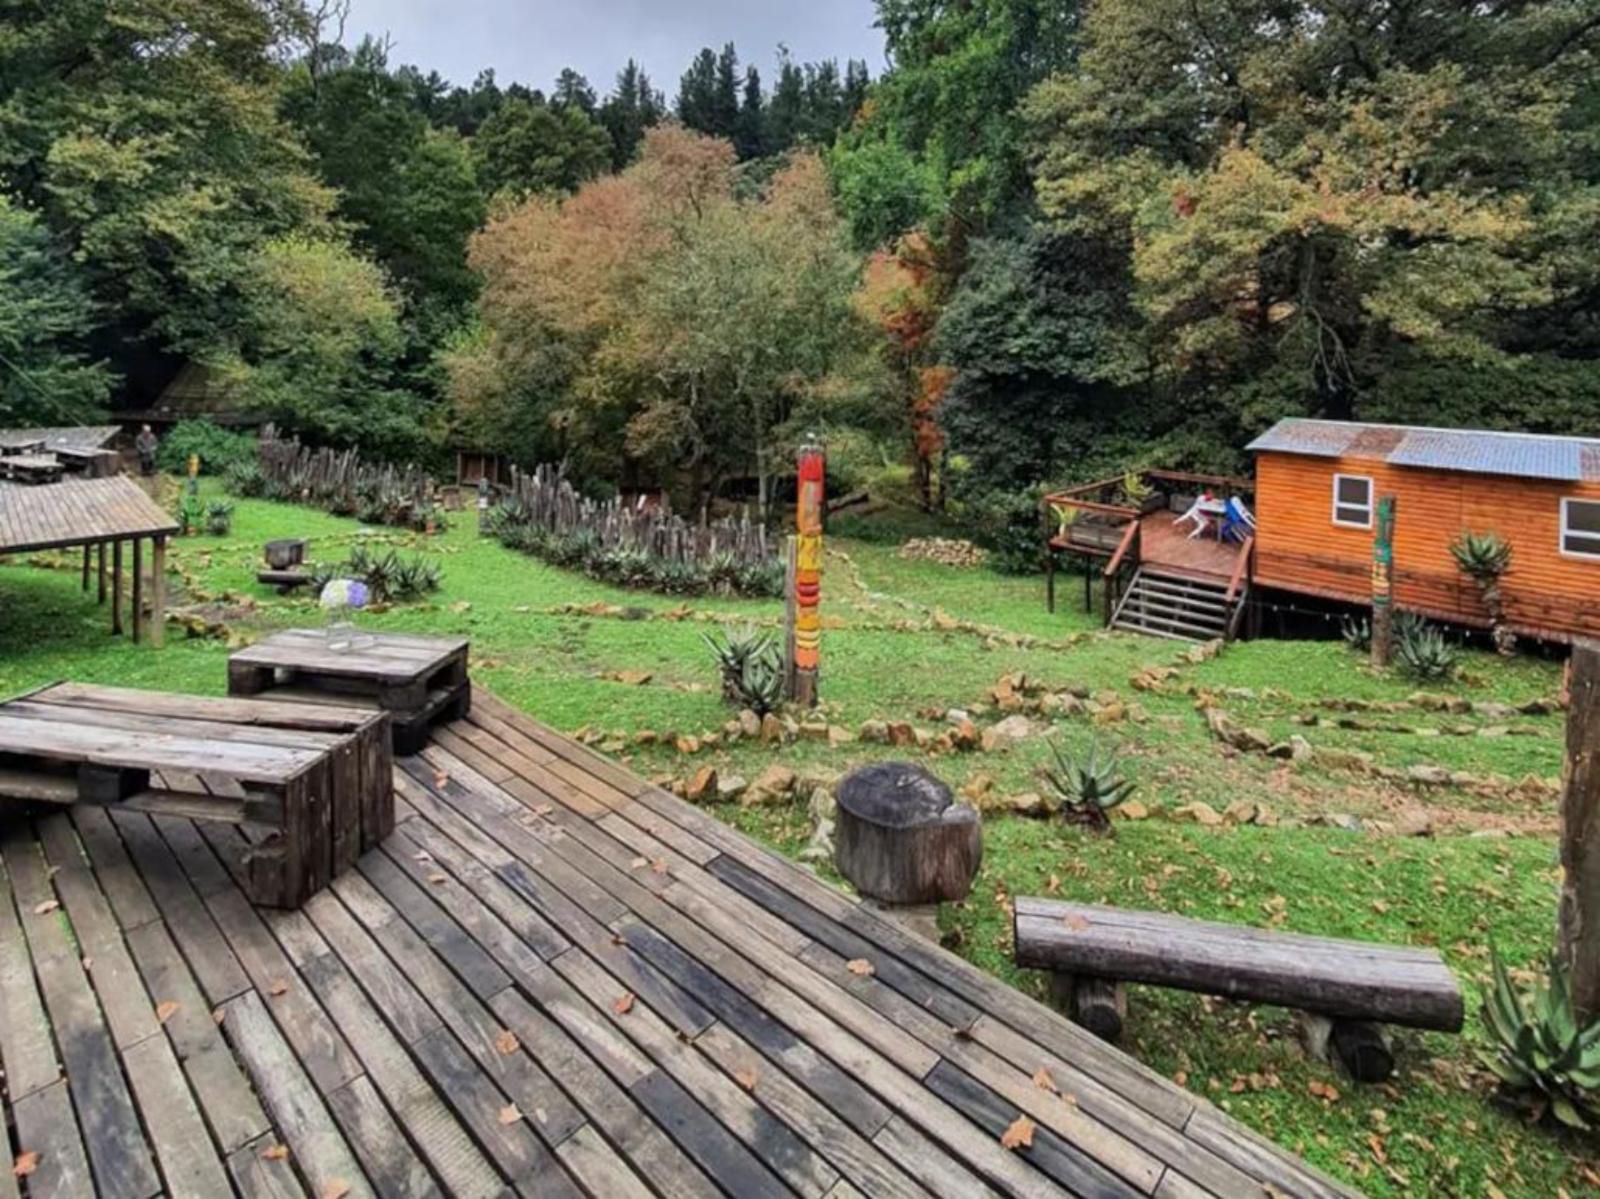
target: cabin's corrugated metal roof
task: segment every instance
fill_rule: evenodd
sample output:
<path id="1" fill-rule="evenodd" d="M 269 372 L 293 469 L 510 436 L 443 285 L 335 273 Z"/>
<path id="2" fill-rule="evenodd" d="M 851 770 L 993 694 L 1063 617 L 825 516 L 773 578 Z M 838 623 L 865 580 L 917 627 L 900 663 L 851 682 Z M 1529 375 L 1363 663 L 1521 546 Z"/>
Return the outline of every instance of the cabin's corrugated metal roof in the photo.
<path id="1" fill-rule="evenodd" d="M 1282 421 L 1247 447 L 1252 452 L 1282 452 L 1324 457 L 1346 457 L 1382 461 L 1392 465 L 1572 482 L 1600 482 L 1600 440 L 1560 436 L 1341 422 L 1294 418 Z"/>

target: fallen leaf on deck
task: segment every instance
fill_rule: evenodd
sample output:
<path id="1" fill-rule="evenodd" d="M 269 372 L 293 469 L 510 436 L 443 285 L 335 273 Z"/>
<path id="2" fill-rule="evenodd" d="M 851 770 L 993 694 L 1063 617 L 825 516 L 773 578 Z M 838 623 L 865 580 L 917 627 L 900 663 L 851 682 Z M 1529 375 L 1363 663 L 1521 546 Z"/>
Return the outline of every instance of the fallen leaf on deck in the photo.
<path id="1" fill-rule="evenodd" d="M 1027 1116 L 1020 1116 L 1003 1133 L 1000 1140 L 1002 1147 L 1013 1150 L 1032 1146 L 1035 1124 Z"/>
<path id="2" fill-rule="evenodd" d="M 448 773 L 442 770 L 436 772 L 434 776 L 434 783 L 436 787 L 443 788 L 449 783 L 450 777 Z"/>
<path id="3" fill-rule="evenodd" d="M 418 850 L 413 856 L 415 861 L 422 862 L 431 862 L 433 859 L 432 855 L 426 851 Z"/>
<path id="4" fill-rule="evenodd" d="M 81 965 L 86 972 L 92 970 L 93 962 L 93 958 L 89 956 L 84 956 L 81 960 Z"/>
<path id="5" fill-rule="evenodd" d="M 215 1024 L 220 1026 L 225 1022 L 226 1016 L 226 1009 L 219 1007 L 213 1010 L 212 1015 Z"/>
<path id="6" fill-rule="evenodd" d="M 428 875 L 428 882 L 435 885 L 441 885 L 448 882 L 448 876 L 442 873 L 434 872 Z"/>
<path id="7" fill-rule="evenodd" d="M 641 856 L 633 859 L 630 863 L 630 869 L 642 869 L 649 865 L 649 859 L 645 857 Z"/>
<path id="8" fill-rule="evenodd" d="M 628 1013 L 634 1005 L 635 997 L 631 992 L 625 992 L 614 1001 L 612 1006 L 614 1013 L 620 1016 Z"/>
<path id="9" fill-rule="evenodd" d="M 516 1104 L 512 1103 L 505 1106 L 499 1110 L 498 1120 L 501 1125 L 508 1125 L 524 1120 L 523 1114 Z"/>
<path id="10" fill-rule="evenodd" d="M 847 969 L 856 976 L 869 977 L 875 975 L 875 968 L 871 962 L 865 959 L 855 959 L 847 962 Z"/>
<path id="11" fill-rule="evenodd" d="M 272 982 L 269 988 L 269 993 L 274 996 L 281 996 L 287 993 L 289 989 L 288 983 L 280 979 Z"/>
<path id="12" fill-rule="evenodd" d="M 319 1199 L 342 1199 L 350 1193 L 350 1185 L 342 1179 L 335 1178 L 329 1180 L 320 1191 Z"/>
<path id="13" fill-rule="evenodd" d="M 155 1014 L 159 1023 L 164 1024 L 178 1011 L 180 1006 L 177 1002 L 168 1000 L 161 1003 L 155 1008 Z"/>
<path id="14" fill-rule="evenodd" d="M 655 873 L 664 874 L 668 871 L 668 862 L 663 858 L 657 858 L 651 864 L 651 868 Z"/>
<path id="15" fill-rule="evenodd" d="M 43 915 L 56 911 L 61 906 L 59 901 L 53 899 L 39 903 L 33 908 L 34 914 Z"/>
<path id="16" fill-rule="evenodd" d="M 26 1151 L 16 1156 L 13 1163 L 12 1172 L 15 1177 L 26 1177 L 32 1174 L 37 1168 L 41 1155 L 36 1151 Z"/>
<path id="17" fill-rule="evenodd" d="M 495 1047 L 501 1055 L 510 1055 L 516 1053 L 520 1047 L 520 1042 L 514 1033 L 509 1030 L 502 1030 L 495 1039 Z"/>
<path id="18" fill-rule="evenodd" d="M 259 1156 L 266 1160 L 284 1160 L 288 1158 L 289 1152 L 288 1147 L 278 1142 L 262 1151 Z"/>
<path id="19" fill-rule="evenodd" d="M 758 1072 L 752 1067 L 734 1072 L 734 1079 L 745 1091 L 753 1091 L 759 1079 Z"/>
<path id="20" fill-rule="evenodd" d="M 1059 1094 L 1058 1088 L 1048 1070 L 1042 1067 L 1032 1076 L 1032 1083 L 1039 1089 Z"/>

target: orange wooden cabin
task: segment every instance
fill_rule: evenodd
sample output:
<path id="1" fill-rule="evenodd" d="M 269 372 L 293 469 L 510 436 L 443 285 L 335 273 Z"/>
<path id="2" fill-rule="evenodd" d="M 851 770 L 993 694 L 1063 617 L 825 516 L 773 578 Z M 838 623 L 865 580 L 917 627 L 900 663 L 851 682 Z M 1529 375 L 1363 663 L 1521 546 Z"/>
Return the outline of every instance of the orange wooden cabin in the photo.
<path id="1" fill-rule="evenodd" d="M 1247 447 L 1256 455 L 1257 529 L 1251 574 L 1254 587 L 1355 604 L 1370 604 L 1375 512 L 1380 496 L 1396 497 L 1394 561 L 1397 605 L 1445 622 L 1487 627 L 1489 617 L 1474 581 L 1459 570 L 1449 547 L 1463 531 L 1499 534 L 1513 549 L 1512 565 L 1501 583 L 1509 622 L 1518 633 L 1550 641 L 1600 634 L 1600 440 L 1494 432 L 1287 419 Z"/>

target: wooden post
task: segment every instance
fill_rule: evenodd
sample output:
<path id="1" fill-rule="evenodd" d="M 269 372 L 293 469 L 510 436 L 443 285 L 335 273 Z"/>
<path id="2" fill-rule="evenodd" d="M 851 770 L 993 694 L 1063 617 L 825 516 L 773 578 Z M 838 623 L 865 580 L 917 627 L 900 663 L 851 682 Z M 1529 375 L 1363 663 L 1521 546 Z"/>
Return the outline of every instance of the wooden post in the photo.
<path id="1" fill-rule="evenodd" d="M 132 539 L 132 588 L 131 619 L 132 639 L 135 645 L 140 642 L 142 635 L 143 610 L 142 551 L 141 539 L 136 537 Z"/>
<path id="2" fill-rule="evenodd" d="M 106 546 L 102 541 L 97 547 L 97 602 L 101 605 L 105 604 L 107 596 L 107 575 Z"/>
<path id="3" fill-rule="evenodd" d="M 793 593 L 796 604 L 793 701 L 800 705 L 815 708 L 819 697 L 820 649 L 821 634 L 820 587 L 823 563 L 823 516 L 825 504 L 825 463 L 822 448 L 816 441 L 808 439 L 799 451 L 797 467 L 798 494 L 796 512 L 797 523 L 796 566 Z"/>
<path id="4" fill-rule="evenodd" d="M 113 543 L 112 588 L 112 635 L 121 635 L 123 630 L 123 544 L 120 539 Z"/>
<path id="5" fill-rule="evenodd" d="M 86 594 L 89 589 L 91 557 L 91 549 L 89 545 L 84 544 L 82 554 L 81 587 Z"/>
<path id="6" fill-rule="evenodd" d="M 166 536 L 158 534 L 153 540 L 151 589 L 152 619 L 150 630 L 151 644 L 158 649 L 164 644 Z"/>
<path id="7" fill-rule="evenodd" d="M 1570 670 L 1570 705 L 1568 710 L 1560 853 L 1562 876 L 1558 910 L 1560 955 L 1569 972 L 1573 1005 L 1582 1026 L 1600 1016 L 1600 640 L 1582 640 L 1574 645 Z"/>
<path id="8" fill-rule="evenodd" d="M 785 674 L 784 693 L 787 698 L 793 699 L 796 693 L 796 637 L 797 603 L 796 593 L 798 542 L 794 534 L 785 538 L 785 625 L 784 662 Z"/>
<path id="9" fill-rule="evenodd" d="M 1371 660 L 1374 667 L 1382 668 L 1388 665 L 1392 656 L 1394 579 L 1393 556 L 1393 541 L 1397 499 L 1392 495 L 1386 495 L 1378 499 L 1372 577 L 1373 612 L 1371 630 Z"/>

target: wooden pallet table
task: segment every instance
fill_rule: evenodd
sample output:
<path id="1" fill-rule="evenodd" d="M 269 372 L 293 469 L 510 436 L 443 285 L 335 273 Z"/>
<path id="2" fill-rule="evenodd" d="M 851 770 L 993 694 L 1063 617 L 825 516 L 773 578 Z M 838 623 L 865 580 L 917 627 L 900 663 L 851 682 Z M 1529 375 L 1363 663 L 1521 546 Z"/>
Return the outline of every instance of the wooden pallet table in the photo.
<path id="1" fill-rule="evenodd" d="M 66 805 L 84 804 L 239 825 L 244 833 L 240 863 L 254 903 L 296 909 L 392 832 L 394 825 L 392 763 L 386 714 L 359 708 L 318 707 L 249 700 L 205 698 L 60 683 L 0 705 L 0 798 Z"/>
<path id="2" fill-rule="evenodd" d="M 19 483 L 36 484 L 59 482 L 63 474 L 63 466 L 54 454 L 40 453 L 36 454 L 22 454 L 0 457 L 0 477 Z"/>
<path id="3" fill-rule="evenodd" d="M 332 648 L 322 630 L 287 630 L 232 655 L 229 661 L 229 694 L 311 704 L 357 705 L 389 713 L 396 753 L 415 754 L 427 744 L 431 727 L 441 719 L 462 719 L 470 708 L 471 694 L 468 676 L 468 641 L 463 638 L 429 638 L 391 633 L 361 634 L 358 644 L 346 650 Z"/>

